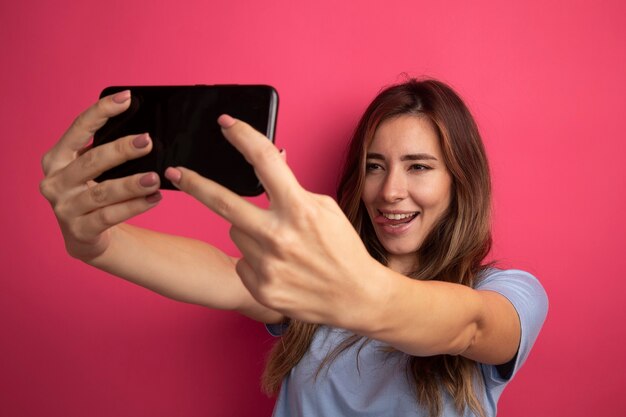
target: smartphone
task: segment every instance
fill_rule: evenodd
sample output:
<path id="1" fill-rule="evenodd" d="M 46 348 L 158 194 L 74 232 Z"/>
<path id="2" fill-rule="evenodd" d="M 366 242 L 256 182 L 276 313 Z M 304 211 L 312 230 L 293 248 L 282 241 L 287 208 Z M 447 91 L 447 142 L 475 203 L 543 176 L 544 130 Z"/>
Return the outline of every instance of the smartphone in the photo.
<path id="1" fill-rule="evenodd" d="M 153 142 L 153 149 L 148 155 L 124 163 L 107 171 L 97 178 L 97 182 L 149 171 L 157 172 L 161 180 L 161 188 L 175 190 L 175 186 L 164 177 L 165 168 L 172 166 L 183 166 L 217 182 L 242 196 L 255 196 L 264 192 L 253 168 L 235 148 L 222 135 L 217 119 L 222 114 L 228 114 L 249 124 L 273 142 L 278 108 L 278 93 L 273 87 L 266 85 L 195 85 L 191 86 L 118 86 L 105 88 L 100 95 L 101 98 L 127 89 L 131 90 L 131 104 L 125 112 L 109 119 L 94 135 L 93 146 L 98 146 L 125 136 L 148 132 Z"/>

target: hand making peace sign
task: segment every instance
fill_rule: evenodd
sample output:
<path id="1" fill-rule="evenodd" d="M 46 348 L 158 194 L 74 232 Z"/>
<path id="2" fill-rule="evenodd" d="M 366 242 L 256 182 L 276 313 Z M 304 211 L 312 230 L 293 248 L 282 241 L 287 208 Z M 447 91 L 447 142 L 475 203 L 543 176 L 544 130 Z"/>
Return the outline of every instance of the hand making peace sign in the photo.
<path id="1" fill-rule="evenodd" d="M 261 134 L 244 122 L 223 114 L 218 120 L 225 136 L 253 166 L 270 199 L 269 210 L 261 209 L 220 185 L 184 168 L 168 168 L 166 175 L 179 189 L 191 195 L 232 224 L 231 237 L 244 256 L 237 264 L 237 272 L 246 287 L 257 301 L 290 317 L 310 322 L 323 323 L 350 328 L 355 321 L 362 321 L 364 311 L 370 304 L 361 301 L 381 294 L 371 294 L 372 285 L 365 285 L 369 275 L 379 264 L 368 254 L 360 238 L 337 204 L 331 197 L 312 193 L 302 188 L 274 145 Z"/>

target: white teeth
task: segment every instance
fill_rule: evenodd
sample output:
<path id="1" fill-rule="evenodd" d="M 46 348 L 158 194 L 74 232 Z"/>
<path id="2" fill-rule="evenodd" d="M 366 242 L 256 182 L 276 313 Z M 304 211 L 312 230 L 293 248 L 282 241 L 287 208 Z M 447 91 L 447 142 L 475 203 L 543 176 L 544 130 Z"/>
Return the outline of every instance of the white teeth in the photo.
<path id="1" fill-rule="evenodd" d="M 392 220 L 400 220 L 409 218 L 415 216 L 416 212 L 412 213 L 402 214 L 384 213 L 380 213 L 386 218 Z"/>

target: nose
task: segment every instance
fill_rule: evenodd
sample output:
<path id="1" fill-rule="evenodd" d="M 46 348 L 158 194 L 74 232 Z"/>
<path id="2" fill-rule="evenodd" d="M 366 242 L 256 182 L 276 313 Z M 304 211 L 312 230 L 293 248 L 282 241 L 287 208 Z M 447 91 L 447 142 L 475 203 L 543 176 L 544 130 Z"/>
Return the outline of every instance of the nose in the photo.
<path id="1" fill-rule="evenodd" d="M 403 172 L 399 169 L 393 169 L 388 171 L 381 189 L 380 192 L 380 196 L 385 202 L 392 203 L 400 201 L 404 199 L 408 196 L 407 179 Z"/>

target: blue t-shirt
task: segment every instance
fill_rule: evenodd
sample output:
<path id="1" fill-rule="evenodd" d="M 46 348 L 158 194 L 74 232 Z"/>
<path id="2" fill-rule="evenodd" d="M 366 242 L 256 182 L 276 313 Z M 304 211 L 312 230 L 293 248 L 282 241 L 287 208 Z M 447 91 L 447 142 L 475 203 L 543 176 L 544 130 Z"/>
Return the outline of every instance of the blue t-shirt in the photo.
<path id="1" fill-rule="evenodd" d="M 323 367 L 316 377 L 321 360 L 351 333 L 342 329 L 320 326 L 315 334 L 310 347 L 298 364 L 292 369 L 283 382 L 273 413 L 274 417 L 313 416 L 317 417 L 386 416 L 428 416 L 427 410 L 419 406 L 406 374 L 406 355 L 400 352 L 389 353 L 382 350 L 389 345 L 372 339 L 363 345 L 358 343 L 342 353 L 328 366 Z M 547 295 L 538 280 L 524 271 L 491 269 L 475 288 L 479 290 L 497 291 L 511 301 L 519 316 L 521 324 L 521 340 L 519 349 L 508 374 L 504 378 L 495 366 L 479 364 L 484 383 L 485 390 L 482 402 L 488 417 L 496 415 L 497 402 L 505 386 L 524 363 L 538 335 L 546 316 L 548 307 Z M 452 398 L 444 392 L 444 402 L 443 417 L 458 416 Z M 278 337 L 286 328 L 280 325 L 267 325 L 268 331 Z M 475 416 L 469 409 L 463 417 Z"/>

